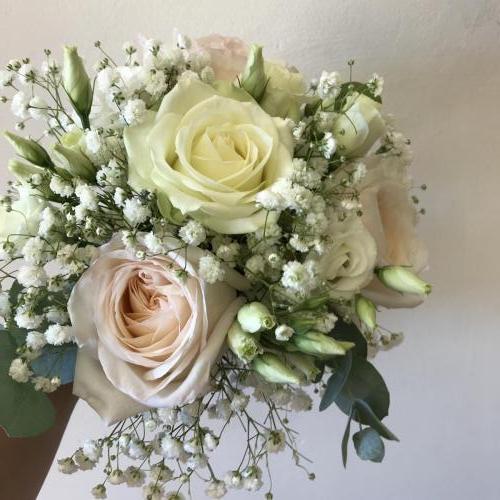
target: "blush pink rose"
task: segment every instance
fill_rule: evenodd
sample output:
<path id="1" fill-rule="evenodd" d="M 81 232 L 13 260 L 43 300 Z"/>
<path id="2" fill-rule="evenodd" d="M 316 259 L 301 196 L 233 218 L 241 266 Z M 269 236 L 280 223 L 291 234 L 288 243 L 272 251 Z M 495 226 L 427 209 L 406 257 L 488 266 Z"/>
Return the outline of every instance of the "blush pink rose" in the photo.
<path id="1" fill-rule="evenodd" d="M 227 37 L 217 34 L 214 34 L 194 40 L 194 49 L 198 49 L 206 53 L 210 56 L 211 66 L 214 71 L 216 80 L 226 80 L 233 81 L 243 70 L 246 64 L 248 53 L 248 45 L 239 38 Z"/>
<path id="2" fill-rule="evenodd" d="M 209 386 L 211 371 L 219 356 L 228 330 L 244 300 L 237 297 L 236 289 L 244 289 L 247 283 L 243 277 L 231 269 L 226 270 L 226 281 L 208 285 L 197 275 L 197 262 L 203 253 L 199 248 L 188 248 L 186 261 L 184 251 L 178 253 L 174 250 L 166 256 L 155 256 L 141 261 L 114 241 L 100 248 L 99 255 L 74 287 L 68 306 L 76 340 L 79 345 L 74 384 L 74 393 L 85 400 L 110 424 L 151 407 L 171 407 L 190 402 L 206 392 Z M 179 242 L 173 239 L 171 249 L 179 247 Z M 182 270 L 187 273 L 182 278 Z"/>
<path id="3" fill-rule="evenodd" d="M 377 266 L 396 265 L 410 266 L 415 273 L 419 273 L 427 267 L 428 253 L 423 243 L 418 239 L 416 231 L 417 213 L 409 195 L 410 181 L 405 164 L 396 156 L 389 157 L 378 155 L 363 160 L 367 168 L 367 173 L 359 189 L 363 213 L 362 221 L 377 243 Z M 362 293 L 378 304 L 388 307 L 414 307 L 423 301 L 422 297 L 414 295 L 402 295 L 383 286 L 378 279 L 374 279 L 368 287 Z"/>

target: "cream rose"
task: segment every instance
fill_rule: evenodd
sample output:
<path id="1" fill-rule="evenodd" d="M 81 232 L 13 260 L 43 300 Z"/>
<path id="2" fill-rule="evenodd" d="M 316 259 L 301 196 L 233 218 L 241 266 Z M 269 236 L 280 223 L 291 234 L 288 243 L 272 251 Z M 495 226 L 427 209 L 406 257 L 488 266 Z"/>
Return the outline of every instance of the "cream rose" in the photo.
<path id="1" fill-rule="evenodd" d="M 349 99 L 342 114 L 340 114 L 334 124 L 333 131 L 339 151 L 344 155 L 351 157 L 360 156 L 367 154 L 376 141 L 382 137 L 386 130 L 385 123 L 380 113 L 381 104 L 362 94 L 357 94 Z"/>
<path id="2" fill-rule="evenodd" d="M 3 206 L 0 206 L 0 244 L 8 238 L 14 242 L 27 236 L 36 235 L 38 230 L 40 215 L 41 211 L 45 208 L 46 204 L 44 200 L 34 194 L 30 188 L 26 186 L 19 186 L 19 199 L 12 203 L 12 210 L 8 212 Z"/>
<path id="3" fill-rule="evenodd" d="M 319 270 L 324 279 L 328 281 L 333 295 L 346 298 L 350 298 L 371 282 L 373 278 L 373 272 L 377 256 L 377 247 L 373 238 L 364 226 L 359 217 L 353 216 L 341 222 L 335 221 L 330 224 L 331 244 L 327 246 L 326 250 L 319 260 Z"/>
<path id="4" fill-rule="evenodd" d="M 194 40 L 194 49 L 198 49 L 206 53 L 210 56 L 210 65 L 214 71 L 216 80 L 226 80 L 233 81 L 243 70 L 245 66 L 248 54 L 248 45 L 239 38 L 227 37 L 217 34 L 211 35 Z"/>
<path id="5" fill-rule="evenodd" d="M 293 144 L 289 128 L 284 120 L 270 117 L 254 102 L 243 102 L 220 95 L 214 88 L 196 79 L 183 80 L 164 98 L 158 113 L 151 112 L 143 124 L 125 129 L 124 135 L 129 161 L 129 184 L 136 189 L 146 189 L 156 192 L 159 198 L 161 211 L 166 199 L 184 214 L 190 214 L 208 227 L 221 233 L 234 234 L 253 232 L 264 225 L 267 213 L 256 205 L 256 195 L 292 171 Z"/>
<path id="6" fill-rule="evenodd" d="M 180 243 L 172 238 L 171 251 L 167 256 L 156 256 L 141 261 L 114 241 L 101 247 L 98 256 L 74 287 L 68 305 L 74 335 L 79 346 L 74 383 L 74 394 L 86 400 L 109 424 L 151 407 L 170 407 L 190 402 L 208 390 L 211 370 L 219 355 L 228 330 L 244 300 L 237 297 L 236 289 L 244 289 L 247 284 L 243 277 L 231 269 L 226 270 L 226 281 L 210 285 L 202 281 L 197 273 L 197 262 L 203 253 L 200 249 L 189 247 L 186 261 L 183 252 L 175 252 Z M 184 278 L 179 274 L 184 269 L 188 275 Z"/>
<path id="7" fill-rule="evenodd" d="M 363 161 L 367 168 L 367 173 L 359 188 L 363 214 L 362 219 L 364 224 L 375 240 L 377 245 L 377 266 L 396 265 L 410 266 L 417 274 L 427 267 L 427 251 L 424 245 L 417 237 L 415 229 L 417 214 L 409 195 L 410 181 L 405 164 L 396 156 L 375 155 Z M 375 279 L 363 293 L 376 303 L 388 307 L 414 307 L 423 301 L 421 296 L 403 295 L 388 289 Z"/>

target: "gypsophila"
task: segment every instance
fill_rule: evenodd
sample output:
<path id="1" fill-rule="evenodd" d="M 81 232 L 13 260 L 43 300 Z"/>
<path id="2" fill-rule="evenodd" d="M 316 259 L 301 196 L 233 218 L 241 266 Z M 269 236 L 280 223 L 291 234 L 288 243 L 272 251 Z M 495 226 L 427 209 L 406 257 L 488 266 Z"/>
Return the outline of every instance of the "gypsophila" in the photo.
<path id="1" fill-rule="evenodd" d="M 218 281 L 222 281 L 225 275 L 225 271 L 220 262 L 217 258 L 212 255 L 208 254 L 201 257 L 199 263 L 199 273 L 200 277 L 208 283 L 214 283 Z"/>

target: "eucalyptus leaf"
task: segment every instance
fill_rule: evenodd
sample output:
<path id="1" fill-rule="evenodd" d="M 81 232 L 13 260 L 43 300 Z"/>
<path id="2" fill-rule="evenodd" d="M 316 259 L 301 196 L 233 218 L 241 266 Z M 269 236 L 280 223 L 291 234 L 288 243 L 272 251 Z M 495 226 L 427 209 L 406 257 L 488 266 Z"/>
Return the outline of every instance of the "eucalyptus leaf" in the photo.
<path id="1" fill-rule="evenodd" d="M 371 363 L 359 357 L 353 356 L 351 369 L 348 378 L 342 388 L 335 401 L 337 405 L 345 414 L 349 415 L 354 404 L 358 400 L 364 401 L 371 409 L 376 416 L 381 420 L 388 415 L 390 400 L 388 389 L 383 379 L 379 373 Z M 355 419 L 363 423 L 370 424 L 365 419 L 365 413 L 360 413 L 360 415 L 356 415 Z"/>
<path id="2" fill-rule="evenodd" d="M 352 350 L 353 355 L 367 359 L 367 342 L 362 334 L 354 323 L 347 323 L 339 319 L 336 324 L 331 334 L 335 340 L 348 341 L 352 342 L 356 345 Z"/>
<path id="3" fill-rule="evenodd" d="M 348 351 L 345 355 L 336 359 L 336 368 L 334 372 L 328 380 L 325 391 L 320 403 L 319 409 L 322 411 L 329 407 L 337 398 L 349 376 L 352 364 L 352 352 Z"/>
<path id="4" fill-rule="evenodd" d="M 356 400 L 354 403 L 354 407 L 359 421 L 371 426 L 374 429 L 383 437 L 389 440 L 400 441 L 381 421 L 370 406 L 369 404 L 362 400 Z"/>
<path id="5" fill-rule="evenodd" d="M 367 460 L 378 463 L 383 460 L 385 453 L 385 447 L 383 442 L 378 433 L 373 428 L 366 428 L 353 435 L 353 441 L 356 452 L 358 456 L 361 460 Z"/>
<path id="6" fill-rule="evenodd" d="M 345 469 L 347 464 L 348 446 L 350 433 L 350 429 L 352 417 L 352 414 L 350 414 L 348 419 L 341 443 L 342 459 L 343 465 Z"/>
<path id="7" fill-rule="evenodd" d="M 24 384 L 16 382 L 9 376 L 8 372 L 12 361 L 16 356 L 16 347 L 12 342 L 12 336 L 8 334 L 6 330 L 0 330 L 0 425 L 10 437 L 31 437 L 42 433 L 54 424 L 55 412 L 52 404 L 46 394 L 36 391 L 31 383 Z"/>

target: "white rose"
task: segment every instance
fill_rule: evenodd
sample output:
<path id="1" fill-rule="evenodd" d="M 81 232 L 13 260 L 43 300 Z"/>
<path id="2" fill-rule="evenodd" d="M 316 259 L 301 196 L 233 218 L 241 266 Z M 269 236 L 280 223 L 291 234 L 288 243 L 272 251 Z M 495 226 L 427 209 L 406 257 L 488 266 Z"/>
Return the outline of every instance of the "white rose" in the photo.
<path id="1" fill-rule="evenodd" d="M 264 225 L 267 213 L 256 205 L 256 195 L 292 171 L 293 144 L 290 130 L 283 119 L 270 117 L 254 102 L 243 102 L 220 95 L 214 88 L 198 80 L 188 79 L 181 82 L 164 98 L 158 113 L 150 112 L 143 124 L 125 129 L 124 135 L 129 161 L 129 184 L 136 189 L 147 189 L 157 193 L 161 212 L 168 212 L 167 200 L 184 214 L 190 214 L 212 230 L 227 234 L 237 234 L 253 232 Z"/>
<path id="2" fill-rule="evenodd" d="M 417 275 L 427 267 L 427 251 L 424 245 L 417 237 L 415 228 L 417 217 L 416 209 L 410 198 L 409 192 L 410 186 L 410 180 L 404 163 L 396 156 L 375 155 L 364 160 L 367 172 L 359 187 L 363 214 L 362 219 L 364 224 L 375 240 L 377 245 L 377 266 L 396 265 L 410 266 Z M 370 286 L 364 290 L 363 294 L 378 304 L 388 307 L 412 307 L 422 303 L 422 297 L 414 295 L 402 295 L 383 286 L 378 280 L 374 279 Z"/>
<path id="3" fill-rule="evenodd" d="M 207 285 L 198 274 L 198 261 L 204 253 L 200 248 L 188 247 L 187 252 L 176 252 L 180 242 L 172 238 L 168 245 L 171 249 L 168 255 L 140 259 L 122 247 L 118 240 L 114 240 L 100 248 L 98 256 L 74 287 L 68 305 L 73 334 L 79 346 L 73 390 L 75 394 L 88 402 L 107 423 L 115 422 L 151 407 L 173 407 L 192 402 L 208 390 L 211 372 L 223 348 L 227 332 L 244 300 L 235 291 L 247 288 L 248 282 L 234 270 L 226 268 L 225 281 Z M 185 270 L 185 279 L 180 275 L 179 270 Z"/>
<path id="4" fill-rule="evenodd" d="M 45 201 L 33 193 L 29 187 L 25 186 L 19 186 L 19 199 L 12 203 L 12 211 L 8 212 L 3 206 L 0 206 L 0 243 L 5 240 L 11 235 L 15 235 L 8 239 L 14 243 L 24 240 L 28 235 L 37 235 L 40 214 L 46 205 Z"/>
<path id="5" fill-rule="evenodd" d="M 377 248 L 374 239 L 366 229 L 359 217 L 353 216 L 341 222 L 335 221 L 330 224 L 330 232 L 332 243 L 328 245 L 325 252 L 319 260 L 319 270 L 323 278 L 328 280 L 333 295 L 345 298 L 349 298 L 369 284 L 373 277 L 373 272 L 377 256 Z"/>
<path id="6" fill-rule="evenodd" d="M 351 157 L 356 156 L 362 156 L 366 154 L 377 140 L 381 138 L 385 132 L 385 123 L 379 111 L 381 104 L 362 94 L 357 94 L 347 102 L 342 113 L 336 120 L 333 127 L 333 131 L 339 152 L 344 155 Z"/>

